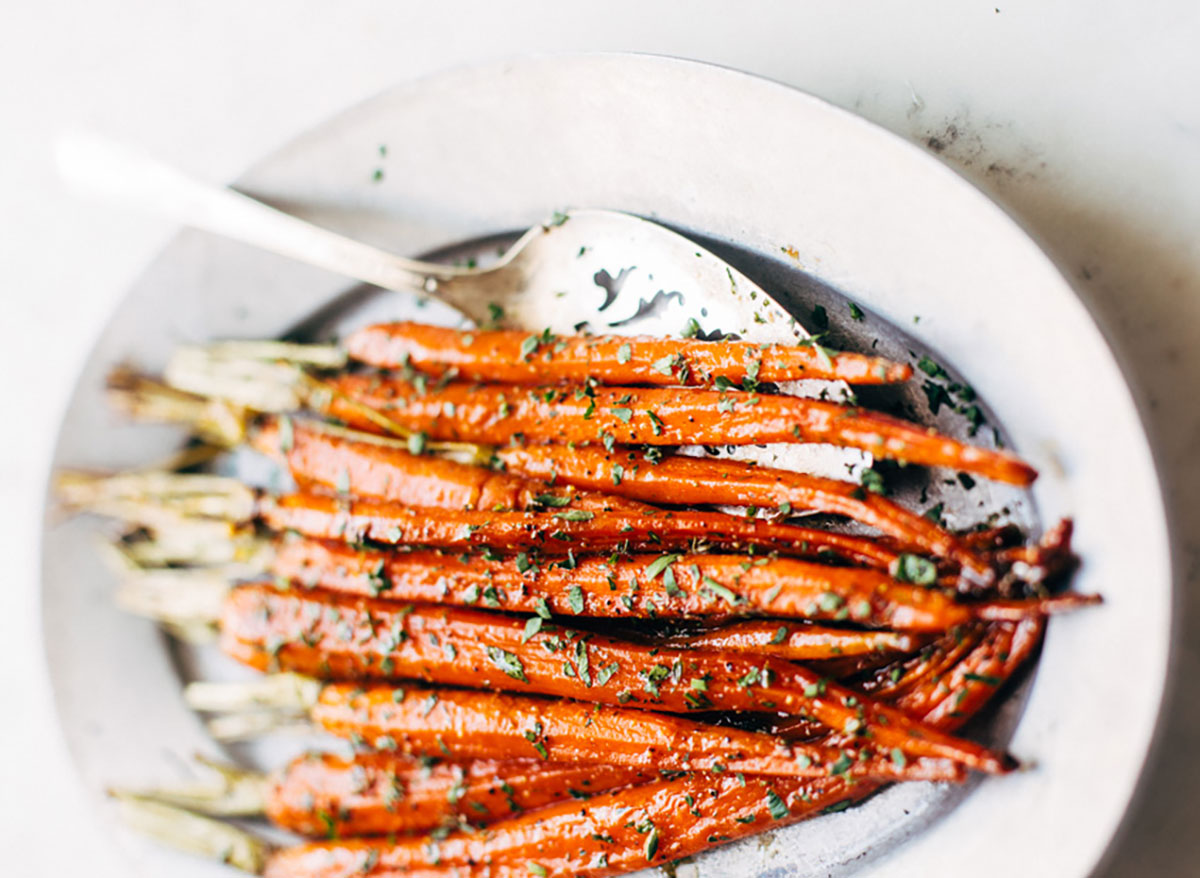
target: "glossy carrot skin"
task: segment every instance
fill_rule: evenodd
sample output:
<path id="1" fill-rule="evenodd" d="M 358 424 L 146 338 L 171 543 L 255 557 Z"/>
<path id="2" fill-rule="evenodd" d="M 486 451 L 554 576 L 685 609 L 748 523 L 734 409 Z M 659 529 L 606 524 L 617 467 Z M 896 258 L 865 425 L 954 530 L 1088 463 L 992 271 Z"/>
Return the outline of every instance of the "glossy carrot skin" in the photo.
<path id="1" fill-rule="evenodd" d="M 813 661 L 883 653 L 910 652 L 920 647 L 921 639 L 910 634 L 892 631 L 863 631 L 774 620 L 752 620 L 725 625 L 699 634 L 670 639 L 672 645 L 697 649 L 751 652 L 792 661 Z"/>
<path id="2" fill-rule="evenodd" d="M 915 513 L 881 495 L 851 483 L 732 460 L 670 455 L 652 463 L 641 450 L 623 447 L 609 451 L 597 446 L 580 446 L 570 450 L 560 445 L 530 445 L 497 449 L 495 453 L 508 472 L 531 478 L 548 479 L 585 489 L 608 492 L 647 503 L 677 505 L 737 505 L 772 509 L 788 505 L 796 511 L 808 510 L 841 516 L 869 525 L 896 539 L 905 547 L 949 559 L 982 573 L 988 568 L 985 560 L 957 537 L 924 516 Z"/>
<path id="3" fill-rule="evenodd" d="M 426 878 L 524 878 L 532 862 L 545 870 L 546 878 L 605 878 L 690 855 L 767 829 L 791 824 L 862 798 L 879 789 L 880 783 L 864 781 L 851 784 L 840 778 L 809 780 L 781 778 L 710 776 L 696 774 L 595 797 L 580 808 L 566 803 L 496 824 L 484 835 L 455 834 L 433 847 L 425 840 L 386 845 L 371 841 L 301 845 L 276 854 L 268 865 L 267 878 L 347 878 L 361 871 L 379 877 L 399 873 Z M 998 686 L 974 683 L 965 699 L 948 693 L 925 716 L 947 731 L 958 727 L 994 693 Z M 996 671 L 1005 679 L 1027 660 L 1040 641 L 1041 620 L 997 624 L 991 628 L 1012 630 L 1012 645 Z M 955 669 L 960 675 L 979 674 L 999 652 L 990 646 L 971 651 Z M 925 691 L 899 701 L 900 708 L 914 711 Z M 646 844 L 649 832 L 657 832 L 657 844 L 652 848 Z M 954 700 L 961 702 L 951 711 L 944 708 Z M 772 794 L 780 801 L 771 809 Z"/>
<path id="4" fill-rule="evenodd" d="M 560 510 L 553 512 L 502 512 L 411 507 L 388 501 L 299 493 L 276 498 L 263 497 L 258 512 L 266 525 L 275 531 L 295 531 L 318 539 L 455 548 L 494 546 L 509 552 L 541 548 L 552 554 L 564 554 L 569 550 L 605 551 L 638 547 L 653 550 L 689 547 L 695 540 L 725 546 L 752 545 L 814 554 L 823 550 L 851 560 L 870 559 L 876 566 L 890 564 L 899 553 L 866 539 L 786 524 L 737 518 L 719 513 L 659 510 L 639 512 L 618 511 Z"/>
<path id="5" fill-rule="evenodd" d="M 974 619 L 987 604 L 963 604 L 942 590 L 900 583 L 878 570 L 821 565 L 789 558 L 710 554 L 583 556 L 568 567 L 556 560 L 452 555 L 429 551 L 393 552 L 363 549 L 327 541 L 284 540 L 271 562 L 271 572 L 278 577 L 339 592 L 406 601 L 483 606 L 510 611 L 620 618 L 679 618 L 753 613 L 821 621 L 846 621 L 910 632 L 939 632 Z M 1004 612 L 1038 612 L 1040 601 L 1004 602 Z"/>
<path id="6" fill-rule="evenodd" d="M 847 621 L 906 632 L 941 632 L 976 619 L 1013 620 L 1077 608 L 1094 600 L 1086 596 L 1070 594 L 1048 598 L 964 603 L 946 591 L 902 583 L 877 570 L 821 565 L 789 558 L 704 554 L 585 556 L 577 559 L 513 558 L 454 555 L 425 550 L 401 552 L 363 549 L 330 541 L 283 540 L 269 566 L 275 576 L 307 586 L 348 594 L 463 606 L 479 605 L 501 610 L 615 618 L 676 618 L 754 614 L 819 621 Z"/>
<path id="7" fill-rule="evenodd" d="M 345 341 L 346 352 L 355 360 L 388 369 L 409 368 L 438 377 L 450 371 L 467 380 L 514 384 L 583 383 L 589 378 L 613 385 L 639 384 L 666 385 L 708 384 L 720 376 L 740 384 L 754 368 L 757 380 L 773 382 L 802 379 L 831 379 L 860 384 L 902 383 L 912 376 L 911 367 L 877 357 L 821 350 L 814 345 L 757 344 L 730 340 L 712 341 L 634 336 L 560 336 L 545 338 L 517 330 L 459 330 L 405 321 L 366 327 L 351 334 Z"/>
<path id="8" fill-rule="evenodd" d="M 831 801 L 822 801 L 833 790 L 844 796 L 845 784 L 839 779 L 809 780 L 691 774 L 677 780 L 662 781 L 611 794 L 602 794 L 584 803 L 566 803 L 490 826 L 484 834 L 455 833 L 441 841 L 405 840 L 391 844 L 369 839 L 299 845 L 274 854 L 268 864 L 265 878 L 351 878 L 355 876 L 416 876 L 420 878 L 529 878 L 534 874 L 559 878 L 599 878 L 627 873 L 651 865 L 660 865 L 733 839 L 791 823 L 817 813 Z M 782 819 L 773 818 L 768 802 L 771 792 L 778 796 L 789 813 Z M 652 858 L 647 856 L 650 833 L 657 839 Z M 875 789 L 869 782 L 859 782 L 858 787 Z"/>
<path id="9" fill-rule="evenodd" d="M 620 497 L 579 490 L 570 485 L 552 486 L 538 479 L 530 479 L 427 455 L 414 455 L 395 447 L 334 435 L 306 425 L 301 421 L 292 421 L 288 430 L 281 431 L 279 420 L 267 419 L 251 436 L 252 447 L 284 463 L 298 482 L 363 497 L 395 500 L 414 507 L 485 511 L 546 509 L 546 497 L 565 508 L 599 511 L 621 509 L 632 511 L 648 509 L 646 504 Z"/>
<path id="10" fill-rule="evenodd" d="M 880 699 L 893 699 L 907 693 L 927 680 L 940 678 L 973 651 L 981 641 L 987 626 L 977 623 L 955 628 L 924 648 L 914 655 L 884 666 L 865 675 L 849 684 L 855 688 Z"/>
<path id="11" fill-rule="evenodd" d="M 887 757 L 847 740 L 838 750 L 815 744 L 788 744 L 771 735 L 697 723 L 677 716 L 624 708 L 477 691 L 416 689 L 332 684 L 325 687 L 311 717 L 326 730 L 342 737 L 358 739 L 372 746 L 412 756 L 461 759 L 540 758 L 555 764 L 602 763 L 646 770 L 738 771 L 780 777 L 821 777 L 838 775 L 900 779 L 963 779 L 962 767 L 948 760 L 919 759 L 900 767 Z"/>
<path id="12" fill-rule="evenodd" d="M 427 765 L 387 753 L 362 752 L 348 760 L 330 753 L 309 753 L 296 758 L 274 778 L 267 800 L 267 817 L 279 827 L 313 837 L 372 836 L 424 831 L 464 821 L 481 825 L 570 798 L 581 799 L 595 793 L 659 780 L 657 771 L 600 764 L 558 764 L 536 759 L 501 759 Z"/>
<path id="13" fill-rule="evenodd" d="M 538 388 L 453 383 L 423 392 L 401 379 L 362 375 L 344 375 L 331 379 L 327 413 L 367 432 L 380 429 L 356 407 L 362 405 L 408 429 L 421 431 L 436 439 L 506 445 L 517 435 L 534 442 L 595 443 L 606 437 L 618 443 L 648 445 L 740 445 L 779 442 L 821 442 L 864 449 L 878 457 L 952 468 L 1019 485 L 1031 484 L 1037 473 L 1021 460 L 1005 452 L 974 447 L 902 419 L 851 406 L 789 396 L 692 389 L 636 388 L 597 388 L 588 395 L 579 389 Z"/>
<path id="14" fill-rule="evenodd" d="M 399 605 L 385 601 L 312 593 L 281 592 L 269 584 L 236 587 L 227 597 L 221 622 L 223 650 L 234 658 L 264 670 L 274 662 L 281 668 L 328 679 L 418 679 L 434 683 L 560 696 L 595 702 L 680 712 L 708 709 L 804 713 L 832 728 L 870 732 L 877 747 L 898 748 L 909 755 L 951 759 L 978 770 L 1003 773 L 1013 767 L 1010 759 L 967 741 L 944 736 L 902 714 L 826 680 L 802 666 L 769 658 L 758 660 L 732 652 L 708 652 L 626 642 L 545 624 L 534 634 L 526 630 L 526 620 L 461 608 Z M 703 690 L 691 681 L 703 680 Z"/>

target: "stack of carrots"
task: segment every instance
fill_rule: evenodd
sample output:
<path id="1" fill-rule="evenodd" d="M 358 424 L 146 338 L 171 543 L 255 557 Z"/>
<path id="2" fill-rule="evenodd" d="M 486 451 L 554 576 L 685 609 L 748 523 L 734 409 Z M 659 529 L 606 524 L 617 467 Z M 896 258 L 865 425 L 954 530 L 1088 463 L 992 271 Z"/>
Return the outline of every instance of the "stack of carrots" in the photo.
<path id="1" fill-rule="evenodd" d="M 279 826 L 323 839 L 273 851 L 262 866 L 275 878 L 351 876 L 608 876 L 666 863 L 729 841 L 844 807 L 892 781 L 962 781 L 970 771 L 1003 774 L 1017 765 L 1011 757 L 953 734 L 1035 653 L 1047 615 L 1094 601 L 1052 589 L 1071 566 L 1069 522 L 1029 545 L 1009 528 L 958 534 L 864 486 L 730 460 L 679 455 L 676 446 L 819 442 L 864 449 L 873 455 L 1027 486 L 1037 474 L 1011 453 L 971 446 L 915 424 L 855 406 L 779 394 L 772 383 L 811 377 L 881 385 L 911 378 L 909 366 L 819 346 L 470 331 L 402 323 L 367 327 L 344 342 L 355 367 L 319 377 L 304 414 L 259 415 L 249 444 L 287 466 L 298 490 L 281 496 L 259 494 L 253 515 L 273 544 L 263 575 L 229 590 L 219 619 L 223 651 L 254 668 L 317 678 L 304 704 L 310 721 L 359 745 L 353 759 L 314 753 L 277 774 L 262 806 Z M 789 519 L 810 510 L 854 521 L 877 532 L 871 536 L 803 526 Z M 467 465 L 438 454 L 443 442 L 487 445 L 486 465 Z M 773 514 L 735 516 L 717 508 L 737 505 Z"/>

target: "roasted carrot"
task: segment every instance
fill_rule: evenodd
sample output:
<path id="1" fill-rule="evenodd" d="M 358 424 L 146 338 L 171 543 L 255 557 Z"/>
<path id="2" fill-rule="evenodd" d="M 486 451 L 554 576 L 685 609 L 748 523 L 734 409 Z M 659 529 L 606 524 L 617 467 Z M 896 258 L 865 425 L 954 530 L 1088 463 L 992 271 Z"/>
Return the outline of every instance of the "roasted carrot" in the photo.
<path id="1" fill-rule="evenodd" d="M 563 509 L 552 512 L 491 512 L 412 507 L 388 501 L 367 500 L 310 493 L 301 493 L 260 500 L 259 513 L 268 527 L 278 531 L 292 530 L 319 539 L 461 548 L 486 545 L 513 551 L 541 548 L 549 552 L 623 550 L 629 547 L 673 549 L 691 546 L 698 541 L 727 546 L 744 545 L 786 549 L 810 556 L 824 552 L 885 567 L 897 561 L 900 553 L 867 539 L 787 524 L 742 519 L 714 512 L 657 510 L 640 512 Z"/>
<path id="2" fill-rule="evenodd" d="M 986 625 L 973 624 L 953 627 L 944 635 L 915 654 L 884 666 L 849 683 L 852 687 L 878 698 L 890 700 L 907 693 L 926 680 L 940 678 L 979 645 L 986 629 Z"/>
<path id="3" fill-rule="evenodd" d="M 994 623 L 972 654 L 939 680 L 928 679 L 904 697 L 910 711 L 924 713 L 941 728 L 957 728 L 984 705 L 1004 682 L 1031 656 L 1040 644 L 1045 623 L 1044 619 L 1030 619 L 1017 623 Z"/>
<path id="4" fill-rule="evenodd" d="M 865 631 L 829 627 L 779 620 L 750 620 L 721 626 L 701 633 L 673 638 L 669 642 L 673 645 L 698 649 L 752 652 L 793 661 L 812 661 L 854 656 L 911 652 L 922 642 L 921 638 L 908 633 L 889 631 Z"/>
<path id="5" fill-rule="evenodd" d="M 648 508 L 645 504 L 622 497 L 579 490 L 570 485 L 552 486 L 538 479 L 529 479 L 428 455 L 416 455 L 391 445 L 337 435 L 300 420 L 267 419 L 250 435 L 252 447 L 286 464 L 297 483 L 307 486 L 315 485 L 360 497 L 396 500 L 414 507 L 488 511 L 545 509 L 549 507 L 601 511 L 619 509 L 634 511 Z"/>
<path id="6" fill-rule="evenodd" d="M 382 835 L 427 830 L 464 821 L 477 824 L 490 822 L 565 799 L 583 799 L 595 793 L 661 779 L 657 771 L 602 764 L 562 764 L 533 759 L 474 760 L 464 763 L 425 764 L 380 752 L 360 752 L 350 760 L 330 753 L 309 753 L 296 758 L 273 778 L 266 800 L 266 815 L 279 827 L 305 835 L 338 837 Z"/>
<path id="7" fill-rule="evenodd" d="M 811 780 L 746 776 L 738 777 L 695 774 L 594 797 L 583 805 L 561 804 L 495 824 L 483 835 L 454 834 L 437 843 L 421 840 L 384 844 L 373 842 L 319 843 L 299 846 L 277 853 L 268 866 L 267 878 L 348 878 L 358 870 L 380 876 L 398 873 L 432 878 L 518 878 L 533 874 L 553 878 L 604 878 L 687 856 L 769 828 L 784 826 L 864 798 L 881 785 L 871 781 L 852 783 L 840 778 Z M 940 728 L 953 729 L 980 707 L 997 686 L 977 685 L 954 711 L 944 711 L 944 699 L 928 715 Z M 1021 637 L 998 672 L 1006 677 L 1027 659 L 1038 641 L 1041 622 L 1020 622 Z M 955 670 L 963 676 L 977 674 L 994 651 L 983 647 L 969 654 Z M 901 697 L 900 708 L 913 709 L 914 705 Z"/>
<path id="8" fill-rule="evenodd" d="M 235 588 L 227 597 L 222 618 L 222 647 L 233 658 L 264 670 L 274 662 L 281 668 L 324 678 L 419 679 L 435 683 L 561 696 L 601 703 L 653 708 L 674 712 L 709 709 L 805 713 L 832 728 L 870 735 L 877 747 L 898 747 L 908 755 L 952 759 L 977 770 L 1000 772 L 1012 769 L 1011 760 L 972 743 L 944 736 L 898 712 L 829 681 L 802 666 L 770 658 L 755 660 L 742 654 L 681 649 L 622 641 L 548 624 L 536 617 L 527 620 L 462 608 L 401 605 L 364 598 L 279 591 L 269 584 Z"/>
<path id="9" fill-rule="evenodd" d="M 625 447 L 608 450 L 594 446 L 528 445 L 496 449 L 496 458 L 512 473 L 531 478 L 548 479 L 585 489 L 608 492 L 649 503 L 676 505 L 733 505 L 793 511 L 813 511 L 842 516 L 868 525 L 896 539 L 904 547 L 954 561 L 973 571 L 976 577 L 987 576 L 987 562 L 954 534 L 887 498 L 855 484 L 733 460 L 672 455 L 650 460 L 642 450 Z"/>
<path id="10" fill-rule="evenodd" d="M 381 429 L 374 420 L 364 417 L 360 405 L 407 429 L 420 431 L 435 439 L 506 445 L 516 437 L 536 442 L 620 443 L 654 445 L 743 445 L 776 442 L 819 442 L 864 449 L 879 457 L 919 464 L 949 467 L 1020 485 L 1030 484 L 1037 474 L 1030 466 L 1007 452 L 974 447 L 910 422 L 861 408 L 797 397 L 732 391 L 650 388 L 526 388 L 458 383 L 424 389 L 400 379 L 366 375 L 343 375 L 329 380 L 326 413 L 370 432 Z"/>
<path id="11" fill-rule="evenodd" d="M 871 746 L 847 742 L 837 749 L 808 744 L 787 745 L 772 735 L 698 723 L 677 716 L 611 706 L 464 690 L 396 689 L 385 686 L 360 687 L 345 683 L 325 686 L 312 712 L 313 719 L 332 734 L 362 740 L 369 745 L 411 756 L 460 759 L 539 758 L 552 763 L 601 763 L 650 770 L 736 771 L 782 777 L 820 777 L 841 775 L 903 779 L 961 779 L 964 775 L 958 763 L 940 759 L 917 759 L 900 770 L 886 750 L 879 754 Z"/>
<path id="12" fill-rule="evenodd" d="M 617 793 L 602 794 L 584 803 L 564 803 L 491 825 L 485 833 L 453 833 L 442 840 L 417 839 L 388 842 L 364 839 L 310 843 L 286 848 L 273 854 L 266 867 L 265 878 L 354 878 L 358 876 L 422 878 L 601 878 L 662 864 L 747 835 L 786 825 L 817 813 L 833 802 L 832 795 L 845 798 L 846 785 L 840 778 L 811 780 L 690 774 L 682 778 L 643 785 Z M 876 787 L 868 781 L 856 784 L 864 793 Z"/>
<path id="13" fill-rule="evenodd" d="M 942 590 L 898 582 L 880 570 L 822 565 L 794 559 L 745 555 L 681 554 L 590 556 L 553 561 L 523 554 L 516 557 L 450 555 L 432 551 L 391 552 L 358 548 L 330 541 L 284 540 L 269 565 L 276 577 L 339 592 L 405 601 L 484 606 L 518 612 L 581 616 L 670 618 L 754 613 L 811 620 L 844 621 L 908 632 L 940 632 L 976 619 L 1010 619 L 1074 608 L 1087 601 L 1085 596 L 965 603 Z"/>
<path id="14" fill-rule="evenodd" d="M 730 340 L 712 341 L 648 337 L 532 335 L 526 332 L 502 330 L 460 330 L 409 322 L 370 325 L 351 334 L 344 343 L 350 358 L 386 369 L 410 368 L 435 377 L 450 373 L 471 380 L 512 384 L 583 383 L 589 378 L 613 385 L 637 384 L 668 385 L 708 384 L 719 378 L 738 383 L 745 380 L 774 382 L 801 379 L 833 379 L 859 384 L 903 383 L 913 375 L 911 367 L 877 357 L 832 351 L 812 341 L 798 345 L 762 344 Z"/>

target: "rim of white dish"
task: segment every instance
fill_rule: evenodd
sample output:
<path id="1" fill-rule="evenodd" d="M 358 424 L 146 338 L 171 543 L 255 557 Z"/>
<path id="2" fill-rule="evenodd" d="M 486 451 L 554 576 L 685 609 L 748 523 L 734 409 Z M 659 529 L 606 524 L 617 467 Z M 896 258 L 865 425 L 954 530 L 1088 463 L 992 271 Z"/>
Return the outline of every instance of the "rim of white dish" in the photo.
<path id="1" fill-rule="evenodd" d="M 1020 798 L 1019 786 L 1046 801 L 1025 804 L 1021 816 L 1028 817 L 1040 807 L 1091 807 L 1086 843 L 1069 850 L 1040 848 L 1048 874 L 1084 874 L 1096 866 L 1112 842 L 1138 786 L 1159 725 L 1176 639 L 1178 590 L 1174 586 L 1170 534 L 1165 517 L 1155 462 L 1132 395 L 1116 358 L 1084 304 L 1019 222 L 937 159 L 911 143 L 853 114 L 783 84 L 714 65 L 657 56 L 617 54 L 535 55 L 515 61 L 493 62 L 434 74 L 396 87 L 349 109 L 289 142 L 243 176 L 244 185 L 269 196 L 287 195 L 289 176 L 311 151 L 348 138 L 389 106 L 425 107 L 438 98 L 452 98 L 477 109 L 479 95 L 514 94 L 514 82 L 541 83 L 550 93 L 538 96 L 547 105 L 561 97 L 552 91 L 568 82 L 624 88 L 620 96 L 632 99 L 640 95 L 634 84 L 653 83 L 661 102 L 666 94 L 699 108 L 716 104 L 742 122 L 758 120 L 743 129 L 747 137 L 804 133 L 795 127 L 797 119 L 824 123 L 837 132 L 839 149 L 872 152 L 928 183 L 930 189 L 949 197 L 945 207 L 967 212 L 963 219 L 1004 236 L 999 249 L 1020 259 L 1015 268 L 1032 278 L 1049 299 L 1043 303 L 1072 335 L 1071 343 L 1082 351 L 1110 397 L 1093 402 L 1116 417 L 1111 439 L 1124 445 L 1124 478 L 1132 489 L 1132 504 L 1148 537 L 1152 599 L 1163 604 L 1153 612 L 1167 641 L 1137 656 L 1149 672 L 1137 711 L 1136 741 L 1124 749 L 1119 786 L 1089 799 L 1085 791 L 1037 787 L 1036 773 L 983 786 L 950 814 L 890 852 L 886 860 L 865 862 L 854 875 L 909 874 L 952 862 L 958 851 L 987 837 L 973 833 L 968 822 L 982 813 L 1013 821 L 1012 803 Z M 884 278 L 882 268 L 867 264 L 840 240 L 825 241 L 811 225 L 792 235 L 808 246 L 800 250 L 817 261 L 807 268 L 828 284 L 863 299 L 868 306 L 898 323 L 914 296 L 933 294 L 915 285 L 920 273 L 900 271 Z M 1015 426 L 1020 449 L 1051 473 L 1056 459 L 1072 462 L 1079 449 L 1047 449 L 1036 446 L 1037 433 L 1012 414 L 1023 410 L 1020 388 L 1008 388 L 981 374 L 973 357 L 983 356 L 954 342 L 956 316 L 940 311 L 924 323 L 919 333 L 970 374 L 1010 427 Z M 766 253 L 781 234 L 768 221 L 730 211 L 715 216 L 716 207 L 698 201 L 638 199 L 636 192 L 617 204 L 597 204 L 625 209 Z M 205 246 L 201 236 L 185 233 L 169 244 L 117 308 L 90 355 L 87 370 L 77 384 L 55 448 L 54 467 L 91 462 L 79 459 L 69 429 L 84 402 L 94 407 L 96 367 L 120 349 L 119 324 L 129 311 L 145 305 L 145 287 L 154 272 L 184 251 Z M 67 720 L 80 717 L 71 700 L 80 694 L 68 668 L 71 661 L 51 638 L 62 596 L 51 585 L 49 577 L 55 569 L 51 541 L 43 540 L 43 624 L 56 701 L 71 750 L 93 793 L 98 770 L 91 749 Z M 415 251 L 481 234 L 519 227 L 534 207 L 507 205 L 468 216 L 422 217 L 421 229 L 407 229 L 406 248 Z M 359 192 L 349 202 L 338 201 L 336 188 L 322 190 L 323 179 L 308 192 L 308 213 L 348 232 L 358 231 L 355 218 L 343 211 L 382 209 L 376 191 Z M 1018 730 L 1015 747 L 1047 741 L 1054 728 L 1042 718 L 1047 688 L 1059 683 L 1057 666 L 1054 676 L 1041 672 Z M 1056 660 L 1084 662 L 1084 655 L 1063 658 L 1074 646 L 1087 646 L 1096 635 L 1085 618 L 1052 625 L 1042 667 Z M 1080 487 L 1065 479 L 1044 478 L 1039 486 L 1039 505 L 1052 512 L 1064 509 L 1064 494 L 1082 500 L 1070 490 Z M 980 874 L 1004 874 L 1018 844 L 995 850 Z M 860 169 L 878 185 L 894 194 L 904 191 L 904 179 L 889 180 L 872 167 Z M 994 350 L 997 340 L 985 333 L 971 336 L 971 344 Z M 1090 525 L 1104 512 L 1075 509 L 1078 519 Z M 895 252 L 885 252 L 882 263 L 903 265 L 903 258 Z M 1028 393 L 1035 408 L 1043 402 L 1041 388 Z M 175 717 L 176 727 L 195 725 L 193 717 Z M 879 217 L 865 215 L 854 218 L 869 227 Z M 880 238 L 870 243 L 886 251 L 890 241 Z M 776 225 L 797 218 L 780 216 L 774 202 Z M 1106 797 L 1107 812 L 1098 814 L 1096 802 Z M 1048 760 L 1039 771 L 1055 771 L 1056 764 Z M 418 217 L 400 211 L 397 223 Z M 970 276 L 970 265 L 954 265 L 956 269 Z M 322 294 L 312 289 L 307 297 L 319 302 Z M 557 203 L 535 205 L 539 214 Z M 1085 568 L 1084 576 L 1090 583 L 1096 571 Z M 331 291 L 348 284 L 324 282 Z M 1024 294 L 1017 289 L 1006 307 Z M 370 142 L 361 145 L 365 154 L 375 147 Z M 1012 315 L 1000 314 L 1001 322 L 1013 320 Z M 764 202 L 773 193 L 757 192 Z M 799 142 L 780 142 L 779 150 Z M 169 436 L 157 436 L 155 440 L 169 443 Z M 837 827 L 824 818 L 829 832 Z M 302 317 L 303 306 L 291 316 Z M 772 864 L 786 868 L 792 861 Z M 146 852 L 143 863 L 155 859 Z M 295 276 L 311 279 L 301 270 Z"/>

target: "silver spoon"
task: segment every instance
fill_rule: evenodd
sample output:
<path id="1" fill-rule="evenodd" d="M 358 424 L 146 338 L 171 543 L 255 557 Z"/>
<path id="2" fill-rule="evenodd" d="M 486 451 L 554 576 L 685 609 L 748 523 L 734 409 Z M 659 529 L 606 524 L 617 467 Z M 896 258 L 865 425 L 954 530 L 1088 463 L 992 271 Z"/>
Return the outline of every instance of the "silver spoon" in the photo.
<path id="1" fill-rule="evenodd" d="M 694 242 L 655 223 L 614 210 L 572 209 L 528 230 L 493 263 L 471 268 L 404 258 L 313 225 L 233 189 L 201 182 L 155 159 L 94 135 L 71 135 L 57 142 L 58 171 L 71 187 L 387 289 L 420 294 L 441 300 L 480 326 L 506 326 L 534 331 L 667 335 L 686 333 L 714 339 L 731 333 L 750 341 L 794 343 L 810 334 L 749 278 Z M 822 446 L 785 446 L 739 449 L 735 456 L 844 478 L 870 459 L 858 451 Z M 850 388 L 839 382 L 791 382 L 785 392 L 848 399 Z"/>

